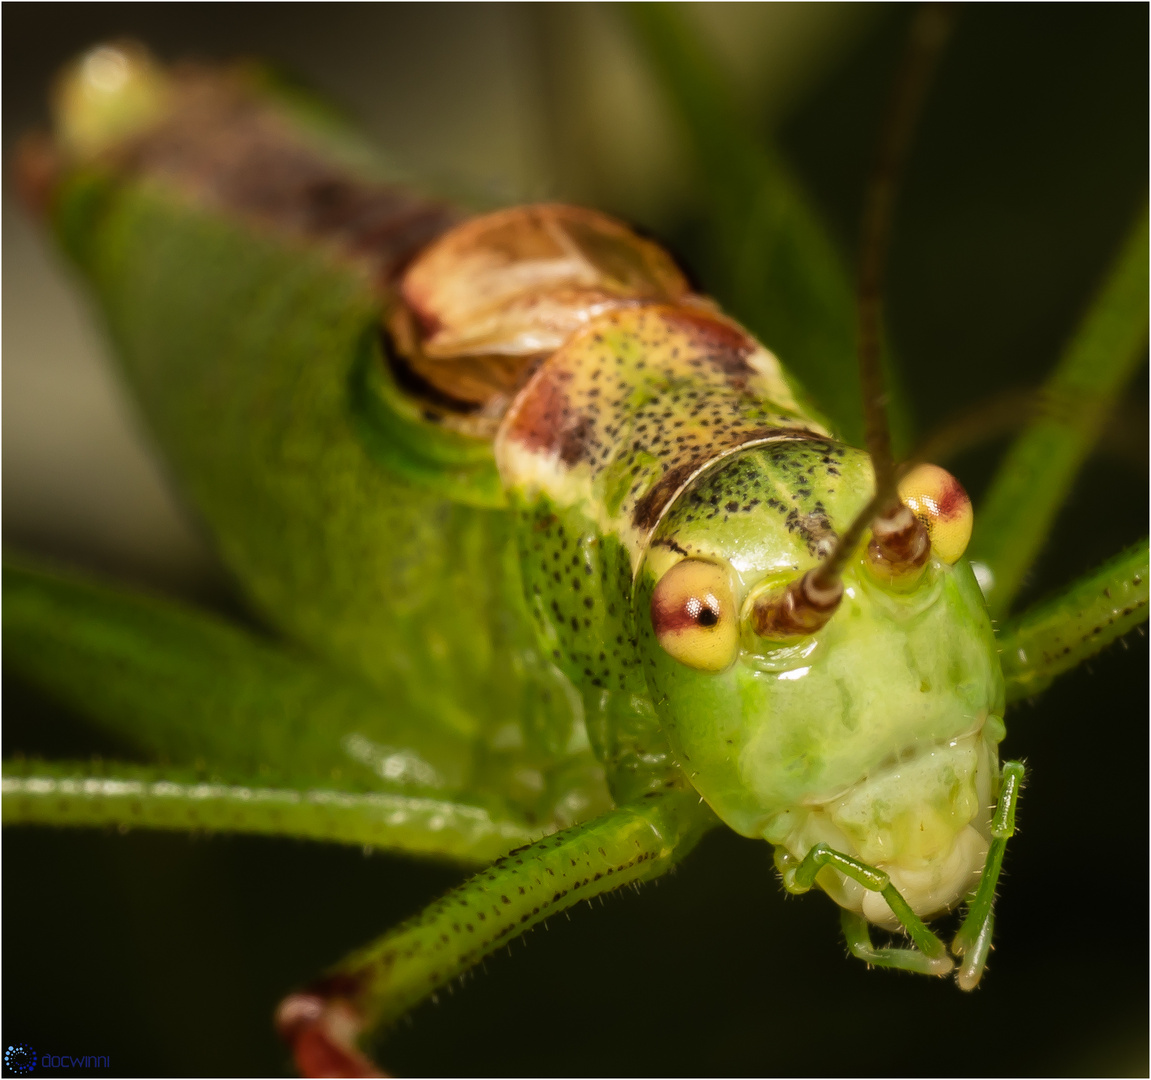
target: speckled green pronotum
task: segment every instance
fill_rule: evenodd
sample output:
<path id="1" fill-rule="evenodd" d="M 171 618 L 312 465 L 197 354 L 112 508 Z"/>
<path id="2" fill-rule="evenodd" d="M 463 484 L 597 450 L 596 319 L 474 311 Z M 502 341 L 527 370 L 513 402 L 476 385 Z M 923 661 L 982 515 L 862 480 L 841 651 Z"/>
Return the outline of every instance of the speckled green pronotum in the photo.
<path id="1" fill-rule="evenodd" d="M 837 435 L 859 427 L 827 394 L 822 414 L 784 363 L 690 285 L 662 249 L 601 214 L 558 205 L 520 207 L 470 219 L 402 189 L 342 121 L 254 70 L 164 72 L 131 47 L 104 47 L 83 57 L 61 86 L 54 138 L 25 152 L 24 186 L 95 293 L 141 411 L 249 603 L 282 637 L 273 641 L 169 603 L 11 563 L 4 574 L 5 660 L 165 766 L 22 762 L 4 772 L 5 823 L 197 828 L 322 839 L 446 857 L 486 869 L 281 1003 L 277 1023 L 306 1075 L 370 1075 L 357 1042 L 552 913 L 675 867 L 706 831 L 723 826 L 770 844 L 787 890 L 822 889 L 840 905 L 849 950 L 869 962 L 978 983 L 991 942 L 994 894 L 1023 770 L 998 758 L 1007 702 L 1037 690 L 1147 617 L 1147 543 L 1136 546 L 1043 606 L 993 625 L 985 596 L 1002 618 L 1147 334 L 1147 225 L 1140 221 L 1049 387 L 1084 407 L 1037 421 L 1018 438 L 974 528 L 962 486 L 941 468 L 915 467 L 883 506 L 872 457 Z M 795 283 L 815 309 L 846 289 L 827 278 L 814 224 L 799 209 L 780 224 L 796 245 Z M 926 921 L 966 904 L 957 936 L 945 944 Z M 875 946 L 870 927 L 898 935 Z"/>

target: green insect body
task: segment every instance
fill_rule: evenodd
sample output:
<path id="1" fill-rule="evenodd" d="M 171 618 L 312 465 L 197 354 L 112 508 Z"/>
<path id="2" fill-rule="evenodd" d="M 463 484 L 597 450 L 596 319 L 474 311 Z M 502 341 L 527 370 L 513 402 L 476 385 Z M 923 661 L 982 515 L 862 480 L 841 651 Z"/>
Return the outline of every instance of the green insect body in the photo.
<path id="1" fill-rule="evenodd" d="M 379 779 L 373 762 L 398 745 L 418 755 L 432 788 L 493 793 L 533 821 L 563 824 L 606 805 L 602 777 L 580 736 L 568 685 L 535 649 L 514 561 L 514 528 L 506 512 L 473 505 L 490 501 L 491 449 L 427 431 L 409 405 L 409 443 L 397 445 L 396 426 L 379 422 L 389 387 L 372 386 L 369 374 L 384 379 L 378 335 L 380 296 L 362 266 L 260 234 L 224 214 L 207 212 L 159 178 L 125 184 L 111 172 L 84 169 L 60 191 L 57 213 L 64 239 L 99 293 L 135 391 L 160 441 L 215 536 L 224 560 L 265 616 L 291 637 L 394 695 L 403 728 L 381 716 L 378 732 L 357 719 L 358 761 L 337 732 L 321 758 L 309 747 L 308 773 L 370 787 Z M 453 452 L 480 460 L 479 481 L 466 487 L 472 505 L 444 497 L 442 473 L 455 493 L 464 483 L 443 460 Z M 424 230 L 444 226 L 445 212 L 431 206 Z M 280 117 L 265 106 L 252 126 L 273 122 Z M 226 312 L 245 311 L 242 329 Z M 380 459 L 400 466 L 406 476 L 381 466 Z"/>
<path id="2" fill-rule="evenodd" d="M 8 648 L 24 671 L 111 725 L 132 716 L 159 715 L 153 750 L 181 764 L 210 753 L 222 782 L 198 804 L 213 826 L 276 832 L 274 796 L 240 807 L 239 784 L 286 775 L 340 788 L 371 821 L 328 834 L 481 862 L 503 854 L 493 867 L 283 1004 L 279 1024 L 304 1072 L 369 1068 L 351 1043 L 361 1030 L 394 1018 L 511 937 L 576 900 L 665 872 L 717 823 L 770 843 L 789 890 L 819 885 L 841 905 L 851 950 L 869 960 L 941 974 L 955 963 L 920 920 L 969 901 L 959 943 L 961 985 L 977 983 L 991 937 L 991 895 L 1013 819 L 1020 771 L 998 766 L 1007 688 L 986 603 L 967 560 L 937 547 L 908 582 L 882 580 L 868 562 L 867 537 L 846 564 L 836 613 L 811 633 L 760 633 L 762 604 L 821 564 L 871 499 L 876 482 L 868 455 L 839 441 L 774 355 L 687 285 L 661 250 L 600 215 L 561 207 L 521 208 L 458 224 L 449 208 L 401 194 L 368 151 L 328 116 L 247 77 L 203 73 L 176 81 L 132 57 L 131 95 L 65 110 L 58 171 L 46 200 L 60 238 L 92 284 L 147 420 L 228 566 L 261 616 L 303 651 L 289 674 L 270 657 L 211 644 L 228 670 L 269 672 L 328 721 L 321 740 L 265 718 L 255 759 L 218 728 L 180 728 L 192 686 L 158 660 L 152 678 L 93 692 L 82 660 L 139 653 L 154 632 L 209 650 L 212 634 L 164 613 L 12 571 L 5 602 L 26 629 Z M 165 826 L 150 779 L 118 789 L 14 780 L 4 790 L 27 820 L 110 820 L 120 799 L 146 824 Z M 1099 591 L 1131 580 L 1137 551 L 1059 609 L 1099 626 Z M 1146 583 L 1137 573 L 1123 607 L 1110 607 L 1109 640 L 1146 615 Z M 122 637 L 54 632 L 62 610 L 81 628 L 86 604 L 105 612 Z M 1021 636 L 1012 686 L 1056 668 L 1048 628 L 1033 625 L 1048 651 L 1034 675 Z M 873 949 L 861 921 L 907 930 L 917 949 Z M 339 694 L 308 665 L 343 673 Z M 35 808 L 69 793 L 81 809 Z"/>

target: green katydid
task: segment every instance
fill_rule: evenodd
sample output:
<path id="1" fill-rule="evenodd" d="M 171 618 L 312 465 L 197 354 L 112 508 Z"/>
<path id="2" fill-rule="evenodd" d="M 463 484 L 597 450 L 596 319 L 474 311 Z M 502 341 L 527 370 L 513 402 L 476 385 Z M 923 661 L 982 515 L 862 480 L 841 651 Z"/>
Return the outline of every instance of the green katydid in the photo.
<path id="1" fill-rule="evenodd" d="M 450 776 L 452 768 L 460 768 L 460 763 L 466 755 L 462 750 L 457 754 L 453 754 L 451 740 L 441 732 L 436 740 L 437 746 L 426 748 L 424 753 L 412 753 L 411 760 L 395 762 L 391 760 L 398 756 L 392 753 L 385 764 L 380 757 L 379 750 L 379 744 L 372 746 L 372 739 L 365 739 L 356 745 L 361 759 L 366 766 L 369 761 L 378 763 L 385 769 L 390 768 L 396 770 L 405 778 L 413 779 L 419 785 L 421 775 L 425 777 L 425 784 L 428 776 L 434 774 L 441 779 L 445 776 Z M 493 842 L 490 830 L 483 841 L 496 845 L 508 843 L 520 838 L 527 838 L 531 833 L 531 829 L 518 835 L 516 831 L 517 824 L 514 820 L 502 819 L 489 807 L 468 804 L 466 808 L 471 814 L 465 814 L 457 820 L 448 815 L 449 819 L 445 828 L 442 823 L 440 828 L 435 830 L 439 836 L 423 850 L 432 850 L 449 851 L 448 844 L 443 843 L 441 837 L 452 836 L 452 842 L 461 844 L 474 843 L 475 829 L 472 822 L 483 821 L 483 815 L 487 814 L 487 822 L 495 822 L 497 828 L 495 830 L 500 838 Z M 547 791 L 547 797 L 555 799 L 555 805 L 548 808 L 554 813 L 557 805 L 564 803 L 564 798 L 569 799 L 570 806 L 572 793 L 578 798 L 583 798 L 587 800 L 585 806 L 574 805 L 573 816 L 577 817 L 587 811 L 587 803 L 594 806 L 594 799 L 589 799 L 587 792 L 593 788 L 586 780 L 580 778 L 580 770 L 586 768 L 586 758 L 581 758 L 580 753 L 574 753 L 571 765 L 571 773 L 565 773 L 562 769 L 558 779 L 553 775 L 549 775 L 543 789 Z M 383 409 L 395 405 L 395 399 L 388 397 L 388 387 L 373 386 L 368 380 L 373 373 L 379 374 L 379 367 L 372 366 L 367 368 L 366 372 L 360 372 L 365 375 L 365 384 L 359 387 L 365 396 L 365 400 L 375 408 L 376 405 Z M 449 460 L 453 469 L 459 469 L 455 476 L 462 476 L 469 470 L 476 472 L 481 471 L 475 468 L 475 459 L 468 459 L 459 449 L 459 441 L 443 440 L 442 446 L 437 446 L 436 452 L 446 457 L 450 455 L 457 455 Z M 209 791 L 199 791 L 200 805 L 206 806 L 209 815 L 217 809 L 224 815 L 217 821 L 220 826 L 229 821 L 228 792 L 224 791 L 216 793 Z M 655 550 L 661 550 L 660 540 L 666 541 L 664 547 L 671 554 L 682 554 L 675 551 L 677 547 L 682 548 L 688 546 L 695 550 L 699 549 L 700 542 L 699 538 L 688 540 L 682 532 L 673 532 L 654 538 Z M 413 702 L 413 714 L 418 708 L 426 709 L 428 714 L 443 712 L 444 702 L 438 699 L 436 692 L 440 690 L 440 686 L 433 684 L 428 691 L 429 701 Z M 555 523 L 548 522 L 550 518 L 555 516 L 549 508 L 545 513 L 535 518 L 535 522 L 540 525 L 537 531 L 533 524 L 533 535 L 542 535 L 553 543 L 557 542 L 562 543 L 562 539 L 556 540 L 552 534 L 551 529 Z M 64 602 L 78 615 L 81 610 L 90 599 L 94 603 L 90 595 L 81 590 L 76 594 L 60 595 L 60 599 Z M 128 604 L 121 614 L 125 628 L 136 618 L 143 618 L 140 628 L 146 633 L 145 627 L 151 624 L 147 611 L 140 611 Z M 335 710 L 337 714 L 341 712 L 344 717 L 356 715 L 357 704 L 355 700 L 340 700 L 327 707 Z M 657 678 L 669 678 L 673 680 L 678 676 L 684 678 L 678 668 L 666 668 L 666 661 L 657 659 L 664 654 L 655 651 L 655 648 L 648 648 L 648 657 L 654 657 L 665 666 L 666 670 L 663 675 L 658 675 Z M 109 789 L 92 790 L 108 799 L 108 803 L 104 804 L 96 811 L 101 820 L 108 820 L 106 806 L 115 804 L 115 792 Z M 419 849 L 419 844 L 427 844 L 426 839 L 420 839 L 427 836 L 427 828 L 421 828 L 418 823 L 416 827 L 412 829 L 412 833 L 415 838 L 405 842 L 413 850 Z M 483 549 L 483 537 L 474 541 L 477 546 L 475 553 L 480 561 L 478 565 L 490 566 L 493 555 L 490 551 Z M 655 573 L 646 577 L 641 571 L 640 576 L 640 594 L 645 601 L 652 588 L 656 583 L 656 577 Z M 785 412 L 790 413 L 790 417 L 783 417 L 784 420 L 795 418 L 799 413 L 794 404 L 779 400 L 783 395 L 783 391 L 776 390 L 772 399 L 776 403 L 784 406 Z M 296 749 L 300 760 L 311 763 L 318 759 L 323 761 L 323 753 L 313 754 L 313 748 L 300 746 Z M 135 777 L 123 776 L 122 781 L 129 784 L 128 788 L 121 789 L 121 797 L 132 799 L 136 797 L 139 789 L 132 789 L 130 783 L 136 781 L 143 782 L 143 777 Z M 196 636 L 197 630 L 194 626 L 174 626 L 174 633 L 186 633 L 189 637 L 184 639 L 184 645 L 191 647 Z M 299 687 L 287 687 L 291 690 L 297 690 L 302 693 L 307 692 L 307 687 L 312 686 L 313 700 L 325 697 L 322 692 L 307 682 L 307 675 L 298 676 L 304 685 Z M 397 457 L 397 451 L 394 444 L 388 444 L 375 452 L 386 457 L 388 461 L 394 464 Z M 740 447 L 752 448 L 752 443 L 763 438 L 762 445 L 767 448 L 771 443 L 779 442 L 782 447 L 784 442 L 801 440 L 773 439 L 769 440 L 757 435 L 754 440 L 749 440 L 745 443 L 740 443 Z M 410 736 L 405 732 L 403 745 L 425 749 L 419 745 L 419 732 L 413 732 Z M 401 811 L 408 814 L 416 812 L 419 807 L 413 805 L 404 805 L 388 808 L 390 813 Z M 668 515 L 661 518 L 658 527 L 674 524 L 685 527 L 692 523 L 686 522 L 673 522 L 670 510 Z M 164 789 L 170 793 L 169 798 L 178 801 L 181 797 L 171 779 L 167 778 L 162 783 L 171 784 L 170 788 Z M 55 615 L 51 611 L 41 608 L 40 614 L 45 616 L 44 625 L 51 627 L 55 620 Z M 463 574 L 460 578 L 460 590 L 452 595 L 461 596 L 466 592 L 467 582 L 467 576 Z M 568 641 L 561 646 L 561 651 L 571 658 L 571 650 L 578 642 Z M 429 816 L 439 815 L 444 816 L 443 808 L 428 806 L 425 808 Z M 837 517 L 832 517 L 832 525 L 840 525 L 844 517 L 849 517 L 849 510 L 845 510 Z M 496 846 L 487 848 L 476 846 L 470 849 L 474 852 L 481 851 L 486 854 L 493 853 L 498 850 Z M 463 727 L 469 717 L 458 715 L 461 710 L 455 709 L 457 727 Z M 1118 591 L 1119 579 L 1126 580 L 1126 565 L 1122 572 L 1116 570 L 1115 586 Z M 506 794 L 510 791 L 506 777 L 501 775 L 498 783 Z M 268 805 L 273 813 L 283 814 L 283 809 L 275 806 L 274 800 L 268 799 Z M 42 787 L 47 777 L 40 777 L 39 782 L 41 786 L 40 793 L 48 797 L 51 791 Z M 357 691 L 345 689 L 342 697 L 355 699 Z M 270 547 L 274 545 L 275 538 L 273 534 L 261 539 Z M 1130 288 L 1125 278 L 1121 275 L 1117 289 Z M 786 458 L 785 468 L 791 469 L 795 466 L 796 458 Z M 626 503 L 631 493 L 625 487 L 622 494 L 622 504 Z M 802 508 L 803 516 L 807 517 L 814 513 L 814 508 Z M 297 631 L 300 635 L 306 638 L 308 633 L 312 632 L 311 628 L 305 628 Z M 268 735 L 270 747 L 276 745 L 276 735 Z M 344 838 L 356 837 L 354 826 L 351 831 L 345 833 Z M 824 443 L 816 442 L 816 446 L 825 448 L 820 451 L 824 457 L 827 451 Z M 138 333 L 146 335 L 152 331 L 146 327 L 141 327 Z M 946 573 L 941 566 L 933 565 L 933 572 Z M 684 743 L 678 747 L 677 753 L 684 753 L 688 744 Z M 715 555 L 711 555 L 710 560 L 706 560 L 707 565 L 716 565 Z M 299 618 L 305 619 L 314 615 L 314 613 L 299 613 Z M 265 657 L 269 665 L 274 668 L 276 661 L 271 657 Z M 329 835 L 336 835 L 336 829 L 347 826 L 328 826 L 332 830 Z M 280 669 L 276 669 L 276 677 L 290 679 L 290 676 L 280 674 Z M 520 792 L 520 800 L 526 803 L 528 793 Z M 787 428 L 787 423 L 780 423 L 777 416 L 776 421 L 777 426 L 781 428 Z M 710 798 L 716 801 L 721 801 L 715 793 L 711 793 Z M 770 472 L 769 466 L 765 463 L 761 472 Z M 319 623 L 326 620 L 327 616 L 316 616 Z M 131 321 L 136 315 L 124 315 L 125 320 Z M 254 579 L 259 568 L 252 568 L 251 573 Z M 249 814 L 249 825 L 258 827 L 251 817 Z M 291 826 L 295 829 L 307 829 L 311 826 Z M 465 846 L 459 846 L 456 850 L 463 852 L 467 850 Z M 500 768 L 500 764 L 497 760 L 493 762 L 495 769 Z M 355 807 L 352 807 L 351 816 L 355 817 L 357 812 Z M 35 789 L 29 788 L 24 794 L 35 793 Z M 755 484 L 762 484 L 763 480 L 749 480 Z M 532 708 L 539 708 L 539 702 L 532 702 Z M 81 677 L 84 673 L 77 668 L 77 678 Z M 659 578 L 661 582 L 666 575 L 666 569 Z M 348 799 L 349 806 L 355 803 L 355 799 Z M 856 460 L 854 467 L 859 470 L 860 464 Z M 367 419 L 372 420 L 372 413 L 367 413 Z M 344 753 L 352 753 L 345 745 Z M 973 595 L 968 584 L 968 596 Z M 820 461 L 824 466 L 828 465 L 820 457 Z M 412 448 L 401 448 L 401 453 Z M 1122 630 L 1121 626 L 1116 626 L 1115 631 Z M 216 796 L 219 796 L 219 807 L 216 803 Z M 862 485 L 855 490 L 860 490 L 867 485 Z M 549 791 L 548 785 L 556 785 Z M 1136 331 L 1135 349 L 1137 347 L 1137 335 Z M 236 649 L 242 649 L 242 646 L 237 644 Z M 513 765 L 520 765 L 521 762 L 513 762 Z M 170 800 L 167 806 L 175 805 Z M 364 839 L 364 835 L 360 835 L 356 838 Z M 112 817 L 117 813 L 113 808 Z M 427 467 L 425 462 L 419 467 Z M 1098 599 L 1092 594 L 1093 601 Z M 550 754 L 554 759 L 554 750 Z M 633 504 L 639 500 L 632 499 Z M 688 688 L 687 692 L 695 692 Z M 540 758 L 545 762 L 548 758 Z M 802 881 L 798 885 L 802 889 Z M 632 327 L 633 335 L 636 329 Z M 577 677 L 580 672 L 574 672 Z M 470 835 L 468 829 L 473 829 Z M 1139 257 L 1135 257 L 1136 264 Z M 719 479 L 718 472 L 715 479 Z M 809 542 L 805 538 L 805 545 Z M 448 642 L 449 649 L 452 642 Z M 729 666 L 725 670 L 732 670 Z M 364 709 L 363 704 L 358 707 Z M 495 759 L 499 755 L 493 755 Z M 375 809 L 379 809 L 378 803 Z M 686 808 L 683 814 L 687 814 Z M 665 673 L 671 671 L 670 675 Z M 406 767 L 407 773 L 403 771 Z M 817 435 L 821 433 L 816 431 Z"/>

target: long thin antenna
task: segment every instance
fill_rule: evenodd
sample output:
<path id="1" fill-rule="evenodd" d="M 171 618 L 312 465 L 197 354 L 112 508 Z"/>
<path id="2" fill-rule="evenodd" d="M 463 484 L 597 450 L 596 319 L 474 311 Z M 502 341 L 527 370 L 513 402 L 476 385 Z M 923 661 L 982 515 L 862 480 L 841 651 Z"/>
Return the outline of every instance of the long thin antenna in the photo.
<path id="1" fill-rule="evenodd" d="M 875 496 L 839 538 L 835 547 L 821 564 L 782 591 L 765 596 L 756 604 L 752 622 L 759 633 L 774 637 L 813 632 L 830 620 L 842 595 L 841 571 L 869 527 L 873 531 L 872 558 L 892 570 L 924 564 L 930 548 L 924 527 L 898 500 L 896 465 L 892 455 L 882 364 L 881 302 L 894 203 L 910 143 L 933 74 L 953 24 L 953 10 L 948 4 L 926 4 L 918 10 L 912 21 L 901 66 L 894 83 L 866 197 L 861 232 L 858 272 L 858 356 L 866 426 L 866 448 L 873 463 L 876 485 Z"/>
<path id="2" fill-rule="evenodd" d="M 862 224 L 858 270 L 858 356 L 866 426 L 866 446 L 874 468 L 876 485 L 875 496 L 842 535 L 827 559 L 817 569 L 818 581 L 825 586 L 836 577 L 870 525 L 885 536 L 913 527 L 902 519 L 886 406 L 887 398 L 882 368 L 882 297 L 894 204 L 912 138 L 933 75 L 952 28 L 953 8 L 946 4 L 926 4 L 917 11 L 910 28 L 902 64 L 891 93 L 885 123 L 867 193 Z M 911 536 L 900 547 L 914 547 Z"/>
<path id="3" fill-rule="evenodd" d="M 886 395 L 881 362 L 882 344 L 881 319 L 882 298 L 894 205 L 911 141 L 932 76 L 952 27 L 952 11 L 948 5 L 928 4 L 919 9 L 912 22 L 901 68 L 894 84 L 871 178 L 868 187 L 861 229 L 858 271 L 858 356 L 866 424 L 866 446 L 875 468 L 877 493 L 894 499 L 896 479 L 886 407 Z"/>

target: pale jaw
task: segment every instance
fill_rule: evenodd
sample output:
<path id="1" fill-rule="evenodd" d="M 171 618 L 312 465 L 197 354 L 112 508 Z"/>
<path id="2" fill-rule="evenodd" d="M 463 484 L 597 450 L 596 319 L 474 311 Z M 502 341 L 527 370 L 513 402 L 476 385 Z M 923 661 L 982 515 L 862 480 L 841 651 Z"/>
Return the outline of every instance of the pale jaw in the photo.
<path id="1" fill-rule="evenodd" d="M 920 917 L 925 918 L 953 907 L 975 888 L 984 865 L 989 845 L 988 839 L 973 826 L 969 825 L 956 837 L 947 855 L 921 868 L 905 867 L 898 864 L 879 864 L 878 868 L 887 872 L 893 885 Z M 900 925 L 881 894 L 860 889 L 860 905 L 856 908 L 872 923 L 885 929 L 894 930 Z"/>
<path id="2" fill-rule="evenodd" d="M 973 731 L 943 743 L 913 746 L 834 797 L 809 804 L 781 846 L 794 858 L 801 858 L 819 842 L 886 872 L 890 880 L 918 916 L 926 918 L 957 905 L 976 888 L 989 848 L 994 749 L 987 746 L 982 720 Z M 840 906 L 864 915 L 871 923 L 890 930 L 900 926 L 883 897 L 826 866 L 816 881 Z"/>

